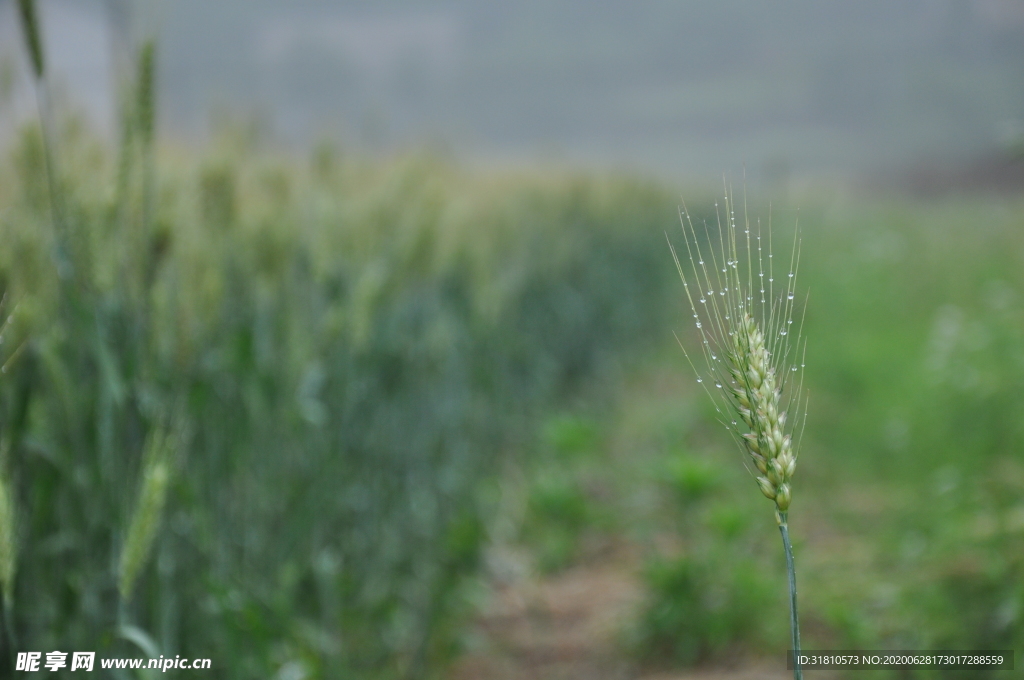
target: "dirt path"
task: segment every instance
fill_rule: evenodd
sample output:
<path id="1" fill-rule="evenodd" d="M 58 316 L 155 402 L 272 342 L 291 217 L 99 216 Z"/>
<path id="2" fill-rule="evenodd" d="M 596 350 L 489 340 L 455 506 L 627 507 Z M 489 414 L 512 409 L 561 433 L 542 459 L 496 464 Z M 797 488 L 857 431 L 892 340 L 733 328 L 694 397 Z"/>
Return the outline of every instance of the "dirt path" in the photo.
<path id="1" fill-rule="evenodd" d="M 621 637 L 624 625 L 640 602 L 642 593 L 631 566 L 621 558 L 598 564 L 583 565 L 544 579 L 521 578 L 491 586 L 485 606 L 476 623 L 476 646 L 457 663 L 451 676 L 453 680 L 787 680 L 792 674 L 770 663 L 744 662 L 736 668 L 713 668 L 672 672 L 644 672 L 623 653 Z"/>

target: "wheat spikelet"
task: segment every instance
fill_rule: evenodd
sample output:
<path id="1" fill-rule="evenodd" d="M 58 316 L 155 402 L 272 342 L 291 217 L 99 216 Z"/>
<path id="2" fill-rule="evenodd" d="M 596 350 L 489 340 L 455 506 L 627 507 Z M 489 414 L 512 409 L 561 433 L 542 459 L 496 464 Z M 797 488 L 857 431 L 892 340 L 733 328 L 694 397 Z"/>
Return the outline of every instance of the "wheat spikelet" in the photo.
<path id="1" fill-rule="evenodd" d="M 759 221 L 752 225 L 745 213 L 742 226 L 737 226 L 733 197 L 726 193 L 722 208 L 716 202 L 717 226 L 696 227 L 684 208 L 680 214 L 692 274 L 688 275 L 670 241 L 673 254 L 701 342 L 700 354 L 683 350 L 729 431 L 748 455 L 760 491 L 775 503 L 778 513 L 786 513 L 792 500 L 791 482 L 796 468 L 798 443 L 794 441 L 794 432 L 804 427 L 806 402 L 802 382 L 803 357 L 806 345 L 802 338 L 802 320 L 794 331 L 795 289 L 800 247 L 799 235 L 794 236 L 789 266 L 777 285 L 770 224 L 763 231 Z"/>
<path id="2" fill-rule="evenodd" d="M 159 429 L 151 435 L 146 445 L 144 469 L 138 501 L 127 532 L 119 564 L 118 585 L 122 600 L 127 601 L 130 597 L 134 584 L 148 557 L 157 534 L 166 497 L 167 487 L 170 480 L 169 451 L 171 444 L 169 437 Z"/>

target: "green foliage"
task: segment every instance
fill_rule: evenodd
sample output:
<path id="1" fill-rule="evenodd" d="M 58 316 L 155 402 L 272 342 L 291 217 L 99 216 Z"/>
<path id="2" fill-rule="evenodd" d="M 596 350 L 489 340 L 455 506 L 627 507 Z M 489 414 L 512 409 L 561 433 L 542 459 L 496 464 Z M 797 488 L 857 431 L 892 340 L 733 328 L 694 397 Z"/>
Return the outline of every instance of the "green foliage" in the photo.
<path id="1" fill-rule="evenodd" d="M 721 485 L 721 471 L 710 461 L 702 460 L 683 454 L 670 457 L 665 466 L 665 481 L 675 494 L 677 499 L 684 508 L 703 500 Z"/>
<path id="2" fill-rule="evenodd" d="M 899 595 L 897 617 L 900 623 L 888 636 L 910 647 L 942 649 L 1016 650 L 1017 655 L 1024 647 L 1024 591 L 1020 588 L 1024 577 L 1024 533 L 1021 521 L 1021 500 L 1024 496 L 1024 472 L 1019 461 L 1005 457 L 990 468 L 969 478 L 946 471 L 932 479 L 934 487 L 924 493 L 931 497 L 930 522 L 922 523 L 922 516 L 905 521 L 900 569 L 915 575 L 904 583 Z M 912 676 L 926 678 L 953 677 L 956 673 L 935 671 Z"/>
<path id="3" fill-rule="evenodd" d="M 521 522 L 519 538 L 531 549 L 536 567 L 543 573 L 556 572 L 578 563 L 583 556 L 589 540 L 599 536 L 611 527 L 609 510 L 599 488 L 605 486 L 599 471 L 604 464 L 605 431 L 593 418 L 575 414 L 562 414 L 548 418 L 541 428 L 537 451 L 526 468 L 525 511 Z"/>
<path id="4" fill-rule="evenodd" d="M 808 367 L 815 367 L 816 415 L 808 424 L 808 436 L 834 432 L 824 449 L 829 461 L 850 470 L 867 467 L 905 481 L 934 474 L 941 465 L 982 466 L 1021 439 L 1018 391 L 1024 371 L 1019 343 L 1024 325 L 1020 293 L 1024 287 L 1018 264 L 1021 251 L 1019 206 L 998 200 L 962 199 L 933 204 L 881 204 L 833 210 L 829 216 L 805 213 L 800 217 L 806 233 L 801 271 L 815 295 L 828 302 L 808 307 L 806 335 L 826 338 L 827 345 L 808 349 Z"/>
<path id="5" fill-rule="evenodd" d="M 583 532 L 594 522 L 595 511 L 590 500 L 581 488 L 579 481 L 570 475 L 549 469 L 531 485 L 527 500 L 527 510 L 522 531 L 524 540 L 533 547 L 538 567 L 544 572 L 556 571 L 570 565 L 578 555 Z"/>
<path id="6" fill-rule="evenodd" d="M 758 645 L 758 638 L 764 635 L 765 621 L 774 615 L 780 600 L 775 594 L 776 588 L 754 560 L 733 557 L 725 560 L 699 555 L 652 561 L 644 572 L 649 601 L 640 621 L 640 639 L 644 655 L 655 660 L 688 666 L 700 662 L 722 657 L 730 651 Z"/>
<path id="7" fill-rule="evenodd" d="M 957 198 L 928 204 L 880 203 L 851 207 L 838 202 L 827 215 L 805 212 L 800 219 L 805 238 L 801 274 L 817 302 L 808 308 L 806 334 L 815 339 L 807 357 L 807 378 L 813 395 L 805 448 L 806 473 L 796 483 L 815 497 L 807 501 L 807 512 L 830 517 L 830 533 L 841 536 L 844 547 L 806 572 L 808 616 L 822 624 L 813 632 L 831 648 L 1021 648 L 1021 627 L 1016 614 L 1020 584 L 1019 539 L 1014 520 L 1024 494 L 1017 454 L 1023 442 L 1020 389 L 1024 376 L 1020 339 L 1024 337 L 1019 259 L 1023 250 L 1020 203 L 996 198 Z"/>
<path id="8" fill-rule="evenodd" d="M 556 456 L 563 459 L 569 459 L 581 457 L 593 453 L 600 439 L 600 434 L 594 422 L 588 419 L 577 416 L 563 416 L 550 419 L 545 425 L 542 434 L 545 443 L 550 446 Z"/>
<path id="9" fill-rule="evenodd" d="M 737 490 L 742 493 L 730 494 L 724 480 L 737 481 L 736 476 L 722 473 L 721 462 L 679 452 L 671 454 L 663 464 L 661 481 L 667 501 L 663 511 L 677 519 L 672 525 L 682 543 L 679 552 L 667 557 L 659 550 L 649 557 L 643 573 L 646 598 L 633 632 L 635 652 L 648 662 L 688 666 L 721 659 L 741 649 L 762 650 L 780 627 L 772 626 L 783 606 L 782 571 L 773 562 L 772 544 L 760 523 L 751 521 L 758 506 L 749 502 L 758 500 L 748 487 Z"/>
<path id="10" fill-rule="evenodd" d="M 531 447 L 543 413 L 601 373 L 608 359 L 636 345 L 664 320 L 665 258 L 658 235 L 674 215 L 674 200 L 645 184 L 610 177 L 470 178 L 426 156 L 376 164 L 346 158 L 312 179 L 290 162 L 234 153 L 162 170 L 147 233 L 144 186 L 119 182 L 106 153 L 84 138 L 60 141 L 74 277 L 62 283 L 55 275 L 49 248 L 53 234 L 45 203 L 45 180 L 36 137 L 29 134 L 0 172 L 0 273 L 23 310 L 31 345 L 1 385 L 0 431 L 12 434 L 8 468 L 22 525 L 14 599 L 14 628 L 24 648 L 75 648 L 132 653 L 117 633 L 128 623 L 152 639 L 161 653 L 226 659 L 225 677 L 272 677 L 280 668 L 304 669 L 314 677 L 420 677 L 453 655 L 465 588 L 478 563 L 489 506 L 488 485 L 507 454 Z M 588 514 L 572 491 L 545 487 L 536 494 L 536 512 L 574 531 Z M 156 431 L 181 431 L 171 475 L 156 475 L 143 459 L 144 444 Z M 572 456 L 594 438 L 585 422 L 565 422 L 548 430 L 553 447 Z M 120 557 L 126 536 L 137 545 L 133 556 Z M 118 560 L 123 594 L 132 593 L 123 608 L 118 605 Z"/>

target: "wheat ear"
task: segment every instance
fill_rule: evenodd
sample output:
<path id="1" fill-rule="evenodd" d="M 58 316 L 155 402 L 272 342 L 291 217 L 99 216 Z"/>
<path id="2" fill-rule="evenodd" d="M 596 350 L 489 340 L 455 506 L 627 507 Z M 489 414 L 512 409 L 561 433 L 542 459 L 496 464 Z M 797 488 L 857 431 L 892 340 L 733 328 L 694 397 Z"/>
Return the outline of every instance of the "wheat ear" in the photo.
<path id="1" fill-rule="evenodd" d="M 119 563 L 118 586 L 123 603 L 130 599 L 136 580 L 147 560 L 156 537 L 163 511 L 167 489 L 170 479 L 171 437 L 161 430 L 156 430 L 150 436 L 145 447 L 143 472 L 138 500 L 126 536 Z"/>
<path id="2" fill-rule="evenodd" d="M 692 274 L 688 277 L 670 240 L 669 245 L 683 284 L 701 344 L 699 353 L 687 352 L 684 342 L 679 343 L 697 375 L 697 379 L 712 400 L 723 424 L 746 454 L 748 465 L 762 494 L 774 502 L 786 557 L 790 591 L 791 629 L 794 654 L 800 650 L 794 563 L 788 529 L 788 512 L 792 499 L 792 481 L 796 466 L 799 441 L 806 418 L 806 396 L 802 381 L 806 344 L 802 336 L 802 318 L 794 331 L 795 289 L 800 250 L 799 234 L 794 236 L 789 269 L 777 286 L 770 223 L 763 231 L 759 221 L 752 226 L 744 208 L 742 229 L 737 226 L 734 201 L 727 191 L 722 208 L 716 203 L 717 226 L 696 228 L 685 207 L 679 212 Z M 794 678 L 802 679 L 801 668 L 794 662 Z"/>

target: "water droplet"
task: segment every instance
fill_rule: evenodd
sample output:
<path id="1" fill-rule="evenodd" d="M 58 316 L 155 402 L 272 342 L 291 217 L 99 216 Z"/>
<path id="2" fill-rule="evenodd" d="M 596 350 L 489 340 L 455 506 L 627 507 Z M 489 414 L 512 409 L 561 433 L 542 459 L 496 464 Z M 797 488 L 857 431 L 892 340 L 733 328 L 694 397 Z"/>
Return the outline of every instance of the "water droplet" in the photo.
<path id="1" fill-rule="evenodd" d="M 793 300 L 794 298 L 794 294 L 789 294 L 788 297 L 789 300 Z"/>
<path id="2" fill-rule="evenodd" d="M 716 382 L 715 384 L 717 388 L 721 388 L 722 387 L 721 383 Z"/>
<path id="3" fill-rule="evenodd" d="M 773 282 L 774 279 L 771 277 L 769 277 L 769 282 Z"/>
<path id="4" fill-rule="evenodd" d="M 788 334 L 787 333 L 784 329 L 783 331 L 780 331 L 780 335 L 784 336 Z"/>
<path id="5" fill-rule="evenodd" d="M 787 319 L 787 324 L 790 324 L 790 326 L 793 322 L 792 318 L 791 320 L 790 318 L 788 321 Z"/>
<path id="6" fill-rule="evenodd" d="M 699 301 L 704 304 L 706 304 L 706 300 L 705 298 L 701 298 Z"/>
<path id="7" fill-rule="evenodd" d="M 701 378 L 698 378 L 697 381 L 698 383 L 702 383 L 703 382 Z"/>
<path id="8" fill-rule="evenodd" d="M 774 257 L 772 256 L 774 255 L 770 253 L 768 256 L 770 258 Z"/>
<path id="9" fill-rule="evenodd" d="M 791 272 L 788 274 L 789 278 L 792 278 L 796 275 L 792 272 Z"/>
<path id="10" fill-rule="evenodd" d="M 696 325 L 697 328 L 701 328 L 702 326 L 703 325 L 699 322 L 697 322 Z"/>
<path id="11" fill-rule="evenodd" d="M 794 365 L 791 369 L 791 371 L 795 372 L 799 369 L 795 366 Z"/>
<path id="12" fill-rule="evenodd" d="M 700 265 L 703 265 L 705 261 L 701 260 L 699 262 Z"/>

